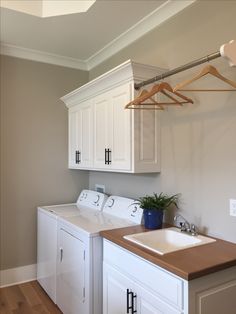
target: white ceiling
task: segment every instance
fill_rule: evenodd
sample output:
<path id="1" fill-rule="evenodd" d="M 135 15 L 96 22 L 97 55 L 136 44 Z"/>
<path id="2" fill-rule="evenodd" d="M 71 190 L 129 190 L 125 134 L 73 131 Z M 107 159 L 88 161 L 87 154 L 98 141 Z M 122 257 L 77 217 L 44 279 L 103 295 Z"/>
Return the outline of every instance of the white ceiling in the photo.
<path id="1" fill-rule="evenodd" d="M 80 13 L 47 18 L 41 18 L 23 13 L 3 8 L 0 9 L 1 25 L 1 53 L 29 59 L 63 65 L 88 70 L 95 66 L 118 51 L 143 35 L 195 1 L 177 0 L 170 1 L 162 0 L 97 0 L 93 6 L 85 13 Z"/>

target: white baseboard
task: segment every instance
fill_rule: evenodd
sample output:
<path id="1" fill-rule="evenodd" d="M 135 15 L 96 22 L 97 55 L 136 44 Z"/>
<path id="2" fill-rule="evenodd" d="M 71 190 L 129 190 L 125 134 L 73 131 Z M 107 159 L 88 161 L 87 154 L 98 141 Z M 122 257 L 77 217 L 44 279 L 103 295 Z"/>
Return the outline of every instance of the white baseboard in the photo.
<path id="1" fill-rule="evenodd" d="M 1 288 L 18 284 L 34 280 L 36 279 L 36 273 L 37 265 L 35 264 L 31 264 L 33 265 L 29 265 L 10 269 L 8 269 L 0 271 L 0 288 Z"/>

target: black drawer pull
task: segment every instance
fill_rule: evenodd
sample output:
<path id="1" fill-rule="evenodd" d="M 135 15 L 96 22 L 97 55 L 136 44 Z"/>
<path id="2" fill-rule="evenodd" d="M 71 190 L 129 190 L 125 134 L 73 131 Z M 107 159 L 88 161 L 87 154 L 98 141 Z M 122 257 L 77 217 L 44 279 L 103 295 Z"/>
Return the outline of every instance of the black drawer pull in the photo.
<path id="1" fill-rule="evenodd" d="M 81 162 L 80 158 L 80 154 L 81 154 L 79 150 L 76 150 L 75 153 L 75 163 L 78 164 Z"/>
<path id="2" fill-rule="evenodd" d="M 108 156 L 108 164 L 111 164 L 111 150 L 109 149 L 107 150 Z"/>
<path id="3" fill-rule="evenodd" d="M 132 312 L 132 303 L 130 307 L 129 303 L 130 305 L 130 296 L 131 294 L 131 298 L 133 293 L 128 289 L 127 290 L 127 294 L 126 292 L 127 300 L 127 305 L 126 303 L 127 307 L 127 314 L 129 314 L 131 309 Z"/>
<path id="4" fill-rule="evenodd" d="M 105 149 L 105 164 L 109 164 L 109 158 L 108 149 Z"/>
<path id="5" fill-rule="evenodd" d="M 134 301 L 137 297 L 137 295 L 136 294 L 132 292 L 131 298 L 132 296 L 131 309 L 132 310 L 131 314 L 133 314 L 137 313 L 137 310 L 134 309 Z"/>

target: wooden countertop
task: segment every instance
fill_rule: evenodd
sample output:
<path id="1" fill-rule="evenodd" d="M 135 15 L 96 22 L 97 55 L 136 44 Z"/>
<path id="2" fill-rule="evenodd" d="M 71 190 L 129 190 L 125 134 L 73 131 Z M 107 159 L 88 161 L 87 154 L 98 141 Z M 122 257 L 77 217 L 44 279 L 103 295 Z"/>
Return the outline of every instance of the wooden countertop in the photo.
<path id="1" fill-rule="evenodd" d="M 217 241 L 212 243 L 194 247 L 170 253 L 164 255 L 160 255 L 124 239 L 123 236 L 131 234 L 151 231 L 146 229 L 141 225 L 110 230 L 101 231 L 99 235 L 108 240 L 153 263 L 181 277 L 186 280 L 190 280 L 201 277 L 205 275 L 231 267 L 236 265 L 236 244 L 218 239 Z M 163 226 L 168 228 L 168 225 Z"/>

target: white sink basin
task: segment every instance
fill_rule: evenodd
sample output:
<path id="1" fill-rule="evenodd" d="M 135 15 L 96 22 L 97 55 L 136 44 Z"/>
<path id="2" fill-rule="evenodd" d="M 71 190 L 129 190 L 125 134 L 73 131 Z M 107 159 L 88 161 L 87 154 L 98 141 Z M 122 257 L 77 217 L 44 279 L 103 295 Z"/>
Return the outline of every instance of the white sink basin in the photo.
<path id="1" fill-rule="evenodd" d="M 161 229 L 153 231 L 129 235 L 124 236 L 124 238 L 139 245 L 159 254 L 164 255 L 164 254 L 192 247 L 206 244 L 211 243 L 217 240 L 204 236 L 200 235 L 194 236 L 181 232 L 179 228 L 171 227 L 171 228 Z"/>

